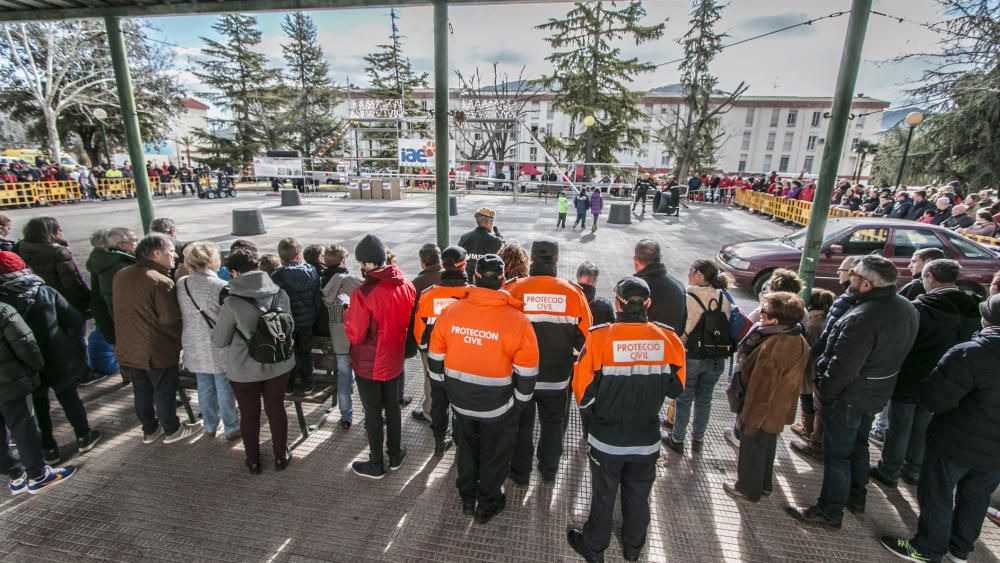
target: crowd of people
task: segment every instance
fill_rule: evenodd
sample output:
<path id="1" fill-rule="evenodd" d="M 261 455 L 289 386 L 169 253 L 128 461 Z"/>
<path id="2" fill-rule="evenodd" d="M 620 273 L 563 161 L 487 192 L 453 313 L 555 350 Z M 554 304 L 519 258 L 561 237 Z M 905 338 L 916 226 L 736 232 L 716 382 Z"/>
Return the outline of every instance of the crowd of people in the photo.
<path id="1" fill-rule="evenodd" d="M 566 532 L 569 545 L 587 561 L 602 561 L 610 543 L 615 499 L 621 491 L 623 554 L 636 561 L 644 546 L 650 518 L 649 500 L 662 444 L 677 455 L 703 451 L 715 387 L 730 366 L 726 395 L 735 418 L 723 438 L 738 448 L 736 477 L 722 488 L 739 502 L 760 502 L 776 489 L 773 469 L 778 441 L 786 426 L 803 439 L 790 444 L 795 453 L 823 464 L 823 484 L 815 505 L 786 507 L 791 517 L 808 524 L 841 529 L 845 512 L 864 513 L 868 480 L 891 489 L 901 480 L 918 487 L 919 523 L 914 538 L 882 537 L 884 547 L 911 561 L 965 560 L 972 551 L 1000 478 L 1000 389 L 994 378 L 1000 347 L 1000 272 L 984 303 L 956 288 L 960 265 L 926 249 L 913 256 L 916 281 L 897 291 L 897 267 L 881 256 L 846 257 L 839 270 L 844 294 L 815 289 L 806 302 L 799 296 L 804 284 L 795 272 L 779 268 L 765 286 L 755 311 L 741 311 L 728 292 L 734 282 L 711 260 L 694 260 L 683 283 L 668 273 L 657 241 L 642 239 L 633 246 L 634 273 L 618 281 L 611 296 L 598 296 L 599 268 L 590 260 L 578 265 L 574 282 L 557 277 L 561 248 L 556 240 L 541 236 L 527 248 L 501 238 L 493 209 L 476 211 L 476 228 L 447 249 L 426 243 L 419 250 L 420 271 L 411 281 L 396 264 L 396 255 L 374 234 L 366 235 L 351 252 L 340 244 L 308 244 L 285 237 L 269 255 L 248 240 L 235 240 L 225 255 L 211 241 L 179 242 L 176 223 L 157 218 L 144 238 L 124 227 L 97 230 L 85 268 L 79 268 L 55 218 L 29 219 L 18 242 L 10 239 L 11 220 L 0 214 L 0 441 L 16 440 L 19 457 L 0 447 L 12 494 L 37 493 L 76 474 L 55 442 L 49 410 L 50 388 L 66 414 L 81 453 L 96 447 L 103 434 L 90 426 L 77 388 L 118 372 L 131 386 L 143 444 L 187 444 L 206 437 L 242 440 L 248 473 L 261 474 L 261 410 L 269 422 L 274 470 L 282 471 L 292 462 L 285 400 L 318 392 L 313 376 L 313 349 L 334 357 L 341 430 L 353 427 L 352 394 L 356 384 L 363 410 L 370 455 L 351 467 L 360 478 L 380 479 L 405 463 L 400 414 L 412 398 L 404 394 L 404 362 L 419 355 L 425 393 L 410 415 L 430 427 L 436 457 L 455 447 L 461 511 L 483 525 L 506 508 L 505 486 L 525 487 L 535 471 L 546 486 L 556 482 L 572 400 L 577 403 L 588 448 L 592 498 L 587 522 Z M 182 370 L 196 376 L 201 422 L 184 424 L 177 415 L 176 397 Z M 880 460 L 869 465 L 869 437 L 879 412 L 885 426 Z M 594 198 L 577 209 L 581 230 Z M 671 398 L 673 419 L 658 416 Z"/>

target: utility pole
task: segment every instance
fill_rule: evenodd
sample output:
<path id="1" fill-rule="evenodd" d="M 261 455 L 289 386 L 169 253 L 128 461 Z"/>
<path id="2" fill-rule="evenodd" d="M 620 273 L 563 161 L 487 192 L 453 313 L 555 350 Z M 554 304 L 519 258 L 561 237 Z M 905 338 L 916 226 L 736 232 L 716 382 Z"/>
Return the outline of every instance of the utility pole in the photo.
<path id="1" fill-rule="evenodd" d="M 808 228 L 798 272 L 804 283 L 802 296 L 807 302 L 811 294 L 828 218 L 831 199 L 845 140 L 867 27 L 873 0 L 852 0 L 851 12 L 842 54 L 829 126 Z"/>
<path id="2" fill-rule="evenodd" d="M 449 98 L 448 79 L 449 75 L 448 64 L 448 7 L 447 0 L 434 0 L 434 107 L 435 137 L 436 219 L 437 245 L 443 249 L 449 245 L 450 209 L 449 184 L 449 161 L 448 108 Z"/>

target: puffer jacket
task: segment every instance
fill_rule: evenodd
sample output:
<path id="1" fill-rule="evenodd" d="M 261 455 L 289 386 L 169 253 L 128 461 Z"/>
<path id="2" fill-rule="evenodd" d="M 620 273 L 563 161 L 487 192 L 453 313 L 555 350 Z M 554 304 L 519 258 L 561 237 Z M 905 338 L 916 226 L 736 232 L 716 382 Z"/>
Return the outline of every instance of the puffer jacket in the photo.
<path id="1" fill-rule="evenodd" d="M 1000 377 L 996 371 L 1000 361 L 1000 327 L 988 327 L 971 340 L 951 348 L 944 356 L 920 388 L 920 404 L 934 414 L 927 430 L 927 445 L 954 462 L 983 471 L 994 471 L 1000 469 Z"/>
<path id="2" fill-rule="evenodd" d="M 351 346 L 351 364 L 356 376 L 376 381 L 388 381 L 397 377 L 403 372 L 404 364 L 405 341 L 416 295 L 415 289 L 396 265 L 389 265 L 366 274 L 364 283 L 351 294 L 350 303 L 345 315 L 346 332 Z"/>
<path id="3" fill-rule="evenodd" d="M 211 343 L 212 328 L 199 310 L 203 311 L 214 324 L 218 320 L 221 307 L 220 295 L 227 284 L 212 271 L 192 273 L 179 279 L 176 286 L 176 294 L 182 321 L 182 357 L 185 369 L 193 373 L 217 374 L 226 372 L 226 356 L 224 348 L 215 346 Z"/>
<path id="4" fill-rule="evenodd" d="M 940 288 L 918 297 L 913 303 L 919 315 L 919 327 L 913 347 L 903 362 L 892 399 L 898 401 L 908 403 L 918 403 L 921 385 L 947 350 L 960 343 L 968 341 L 981 326 L 981 317 L 976 299 L 956 288 Z"/>
<path id="5" fill-rule="evenodd" d="M 293 263 L 282 267 L 272 273 L 271 277 L 275 284 L 286 292 L 291 302 L 291 313 L 295 322 L 297 332 L 311 332 L 316 321 L 317 311 L 322 305 L 320 290 L 319 276 L 313 267 L 305 263 Z"/>
<path id="6" fill-rule="evenodd" d="M 604 202 L 603 197 L 599 190 L 595 190 L 590 197 L 590 212 L 594 215 L 600 215 L 603 210 Z"/>
<path id="7" fill-rule="evenodd" d="M 341 294 L 350 296 L 354 290 L 363 283 L 363 279 L 350 273 L 346 268 L 339 267 L 328 270 L 334 272 L 327 283 L 322 287 L 322 298 L 328 312 L 329 330 L 333 347 L 335 354 L 341 355 L 350 353 L 350 343 L 348 339 L 344 321 L 345 308 L 340 299 Z"/>
<path id="8" fill-rule="evenodd" d="M 825 405 L 841 400 L 860 410 L 874 411 L 882 408 L 892 395 L 900 368 L 917 335 L 918 315 L 911 302 L 896 294 L 896 286 L 885 286 L 859 295 L 855 306 L 850 309 L 833 325 L 817 369 L 817 387 Z"/>
<path id="9" fill-rule="evenodd" d="M 574 199 L 574 207 L 578 214 L 583 214 L 587 212 L 590 208 L 591 203 L 590 201 L 590 197 L 585 194 L 578 194 Z"/>
<path id="10" fill-rule="evenodd" d="M 90 318 L 91 302 L 90 289 L 68 246 L 59 244 L 37 243 L 22 241 L 18 245 L 18 253 L 32 271 L 44 280 L 46 284 L 57 291 L 86 318 Z"/>
<path id="11" fill-rule="evenodd" d="M 37 373 L 44 367 L 43 356 L 31 330 L 14 308 L 6 303 L 0 303 L 0 365 L 0 404 L 23 399 L 41 384 Z"/>
<path id="12" fill-rule="evenodd" d="M 99 285 L 100 296 L 107 308 L 108 315 L 113 319 L 113 299 L 112 294 L 114 277 L 119 271 L 136 262 L 134 255 L 117 249 L 110 249 L 94 248 L 91 253 L 86 263 L 86 268 L 92 275 L 97 277 L 97 281 Z M 106 332 L 105 336 L 114 337 Z"/>
<path id="13" fill-rule="evenodd" d="M 219 311 L 218 321 L 212 332 L 211 341 L 212 345 L 225 350 L 227 378 L 232 381 L 249 383 L 269 380 L 289 372 L 294 368 L 295 360 L 293 356 L 283 362 L 271 364 L 263 364 L 250 357 L 247 342 L 244 338 L 251 339 L 262 311 L 247 299 L 251 299 L 264 308 L 270 307 L 274 294 L 278 295 L 278 307 L 285 311 L 290 309 L 290 301 L 287 294 L 275 284 L 266 273 L 258 270 L 250 272 L 234 277 L 229 285 L 229 295 L 225 300 Z"/>

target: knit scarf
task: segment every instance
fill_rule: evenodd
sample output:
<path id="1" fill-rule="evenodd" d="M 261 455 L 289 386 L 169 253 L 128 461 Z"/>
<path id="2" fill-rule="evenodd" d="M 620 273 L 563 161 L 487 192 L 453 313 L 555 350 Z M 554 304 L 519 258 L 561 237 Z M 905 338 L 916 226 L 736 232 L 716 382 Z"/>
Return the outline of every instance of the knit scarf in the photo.
<path id="1" fill-rule="evenodd" d="M 18 271 L 0 274 L 0 294 L 14 296 L 23 296 L 27 299 L 32 299 L 38 287 L 44 284 L 43 280 L 28 269 Z"/>

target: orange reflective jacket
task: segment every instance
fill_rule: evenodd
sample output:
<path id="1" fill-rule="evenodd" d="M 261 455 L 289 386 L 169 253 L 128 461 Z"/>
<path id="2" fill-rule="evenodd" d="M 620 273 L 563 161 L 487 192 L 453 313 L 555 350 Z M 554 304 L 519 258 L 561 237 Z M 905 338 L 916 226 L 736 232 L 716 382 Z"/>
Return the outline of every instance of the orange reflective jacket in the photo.
<path id="1" fill-rule="evenodd" d="M 468 293 L 470 286 L 464 285 L 458 286 L 435 285 L 426 289 L 419 295 L 414 320 L 413 332 L 414 338 L 419 348 L 426 351 L 431 332 L 439 314 L 449 305 L 460 299 L 464 298 Z"/>

